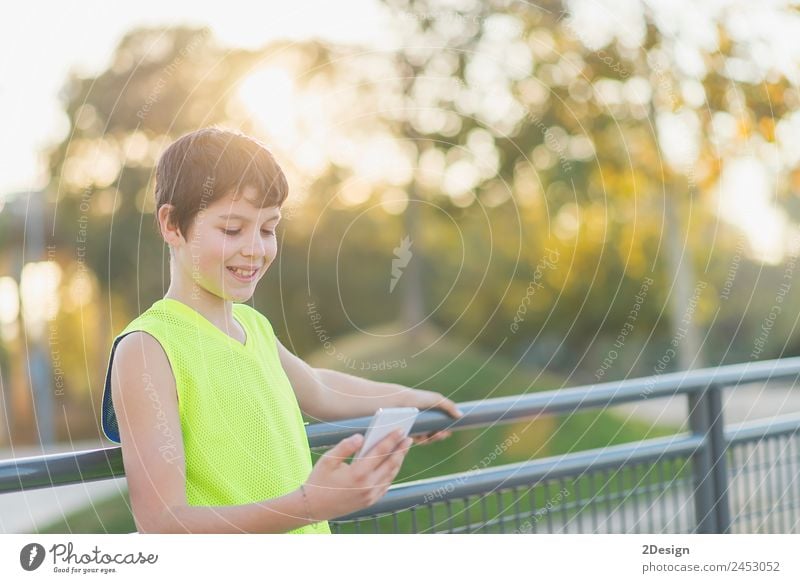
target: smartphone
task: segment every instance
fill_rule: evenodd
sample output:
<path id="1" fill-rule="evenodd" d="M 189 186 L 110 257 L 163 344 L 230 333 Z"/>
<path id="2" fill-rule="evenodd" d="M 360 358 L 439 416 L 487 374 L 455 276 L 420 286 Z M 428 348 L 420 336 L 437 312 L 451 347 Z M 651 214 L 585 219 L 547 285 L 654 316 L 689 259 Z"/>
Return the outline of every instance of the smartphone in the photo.
<path id="1" fill-rule="evenodd" d="M 371 421 L 366 433 L 364 441 L 361 448 L 353 458 L 355 460 L 363 457 L 376 445 L 392 432 L 398 429 L 403 429 L 403 439 L 407 437 L 414 423 L 419 412 L 418 408 L 414 407 L 399 407 L 395 408 L 381 408 L 377 410 Z"/>

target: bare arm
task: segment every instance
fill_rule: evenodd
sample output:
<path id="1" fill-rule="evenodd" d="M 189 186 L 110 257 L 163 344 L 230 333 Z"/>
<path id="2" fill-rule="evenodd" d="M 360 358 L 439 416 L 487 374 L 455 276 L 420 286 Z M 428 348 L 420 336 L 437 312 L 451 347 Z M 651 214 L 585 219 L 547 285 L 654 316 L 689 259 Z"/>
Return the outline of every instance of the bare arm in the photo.
<path id="1" fill-rule="evenodd" d="M 439 408 L 455 418 L 462 416 L 455 403 L 437 392 L 415 389 L 397 384 L 373 381 L 333 370 L 314 368 L 289 351 L 276 338 L 281 363 L 295 391 L 301 411 L 320 421 L 330 421 L 372 415 L 380 407 L 416 407 L 420 409 Z M 450 432 L 440 432 L 437 438 L 446 437 Z"/>
<path id="2" fill-rule="evenodd" d="M 185 461 L 175 382 L 167 357 L 157 340 L 144 332 L 135 332 L 122 339 L 116 349 L 112 372 L 112 395 L 120 431 L 123 458 L 134 518 L 139 532 L 176 533 L 282 533 L 317 521 L 306 518 L 304 500 L 299 489 L 283 496 L 257 503 L 234 506 L 212 507 L 189 506 L 186 499 L 185 486 Z"/>

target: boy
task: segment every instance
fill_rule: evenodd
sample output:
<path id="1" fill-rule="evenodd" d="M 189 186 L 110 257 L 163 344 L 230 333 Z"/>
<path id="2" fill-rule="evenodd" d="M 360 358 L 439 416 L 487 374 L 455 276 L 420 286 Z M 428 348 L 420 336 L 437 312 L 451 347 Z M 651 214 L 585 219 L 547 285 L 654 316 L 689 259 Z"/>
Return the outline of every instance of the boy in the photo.
<path id="1" fill-rule="evenodd" d="M 438 407 L 454 417 L 462 416 L 453 402 L 437 393 L 366 380 L 330 370 L 314 369 L 283 347 L 266 318 L 245 303 L 277 254 L 275 231 L 289 189 L 282 171 L 265 146 L 242 134 L 210 128 L 190 133 L 170 145 L 159 160 L 156 173 L 156 221 L 162 237 L 170 248 L 170 286 L 165 296 L 127 326 L 115 340 L 111 351 L 103 401 L 102 424 L 108 438 L 121 444 L 134 518 L 139 532 L 173 532 L 330 533 L 327 520 L 371 505 L 383 496 L 396 475 L 413 440 L 391 435 L 376 446 L 371 455 L 348 464 L 344 461 L 361 447 L 361 434 L 342 440 L 312 466 L 301 411 L 323 421 L 370 415 L 379 407 L 415 406 L 421 409 Z M 450 432 L 439 432 L 417 443 L 445 438 Z"/>

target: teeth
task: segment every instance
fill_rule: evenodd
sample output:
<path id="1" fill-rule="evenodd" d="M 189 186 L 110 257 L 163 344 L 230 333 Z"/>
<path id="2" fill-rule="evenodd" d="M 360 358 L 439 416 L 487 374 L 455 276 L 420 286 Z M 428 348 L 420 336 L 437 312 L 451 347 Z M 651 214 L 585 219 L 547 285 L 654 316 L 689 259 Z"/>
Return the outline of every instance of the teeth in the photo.
<path id="1" fill-rule="evenodd" d="M 243 277 L 250 277 L 255 274 L 257 270 L 245 271 L 238 268 L 228 268 L 232 271 L 238 275 L 242 276 Z"/>

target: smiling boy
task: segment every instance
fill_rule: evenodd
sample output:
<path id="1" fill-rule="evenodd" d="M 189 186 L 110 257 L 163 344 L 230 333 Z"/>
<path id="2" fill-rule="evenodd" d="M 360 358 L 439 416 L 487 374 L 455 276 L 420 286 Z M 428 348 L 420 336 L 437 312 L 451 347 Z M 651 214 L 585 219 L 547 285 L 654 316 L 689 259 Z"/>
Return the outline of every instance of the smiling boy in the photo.
<path id="1" fill-rule="evenodd" d="M 330 533 L 327 520 L 373 504 L 388 490 L 411 444 L 445 438 L 450 432 L 404 440 L 393 434 L 376 446 L 371 455 L 348 464 L 345 460 L 359 449 L 363 438 L 360 434 L 343 440 L 312 465 L 301 412 L 321 422 L 370 415 L 380 407 L 414 406 L 420 409 L 438 407 L 455 418 L 462 416 L 453 402 L 438 393 L 373 381 L 330 370 L 311 367 L 280 344 L 267 318 L 246 303 L 277 255 L 276 230 L 288 191 L 285 176 L 267 149 L 256 140 L 235 132 L 209 128 L 190 133 L 170 145 L 159 160 L 156 175 L 156 223 L 170 250 L 170 285 L 164 297 L 133 321 L 113 340 L 103 401 L 102 426 L 108 438 L 121 444 L 134 519 L 140 532 L 255 532 Z"/>

